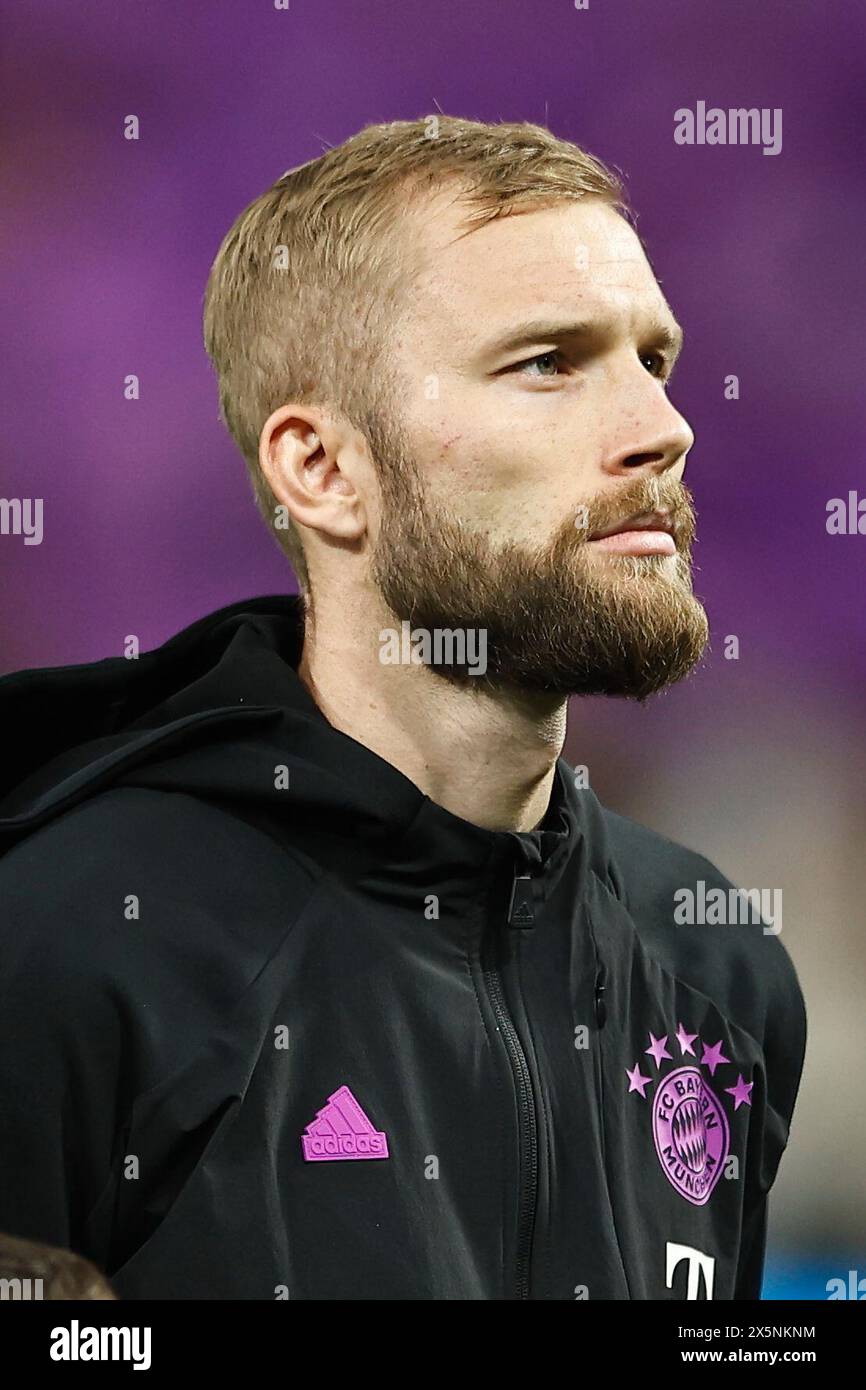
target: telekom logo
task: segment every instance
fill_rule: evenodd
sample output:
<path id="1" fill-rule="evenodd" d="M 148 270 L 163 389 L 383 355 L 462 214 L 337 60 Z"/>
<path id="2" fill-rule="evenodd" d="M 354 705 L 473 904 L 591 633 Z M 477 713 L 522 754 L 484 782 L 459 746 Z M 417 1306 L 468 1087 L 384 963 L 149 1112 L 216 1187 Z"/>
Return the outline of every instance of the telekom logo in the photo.
<path id="1" fill-rule="evenodd" d="M 683 1261 L 687 1261 L 688 1267 L 686 1301 L 698 1301 L 699 1297 L 700 1278 L 702 1274 L 706 1300 L 712 1300 L 713 1294 L 714 1266 L 715 1259 L 692 1247 L 671 1242 L 666 1243 L 666 1287 L 671 1290 L 675 1271 Z"/>

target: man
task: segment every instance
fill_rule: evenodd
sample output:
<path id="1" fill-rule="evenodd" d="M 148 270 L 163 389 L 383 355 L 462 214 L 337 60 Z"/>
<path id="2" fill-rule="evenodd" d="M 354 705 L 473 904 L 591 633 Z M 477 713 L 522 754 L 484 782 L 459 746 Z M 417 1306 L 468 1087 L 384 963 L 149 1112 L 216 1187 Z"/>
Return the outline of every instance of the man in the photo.
<path id="1" fill-rule="evenodd" d="M 732 888 L 708 861 L 606 810 L 562 758 L 568 695 L 605 693 L 644 699 L 692 670 L 707 645 L 706 617 L 690 586 L 694 511 L 681 477 L 694 436 L 666 392 L 681 335 L 634 231 L 615 178 L 587 154 L 534 125 L 487 125 L 446 117 L 372 127 L 280 180 L 241 216 L 222 244 L 207 287 L 204 327 L 226 421 L 249 463 L 260 503 L 296 568 L 304 597 L 251 600 L 213 614 L 141 658 L 8 677 L 0 686 L 6 777 L 0 886 L 4 935 L 0 1070 L 0 1230 L 69 1247 L 104 1268 L 120 1298 L 381 1299 L 731 1299 L 759 1297 L 769 1193 L 788 1136 L 806 1040 L 803 1001 L 787 952 L 759 920 L 690 928 L 676 922 L 677 893 Z"/>

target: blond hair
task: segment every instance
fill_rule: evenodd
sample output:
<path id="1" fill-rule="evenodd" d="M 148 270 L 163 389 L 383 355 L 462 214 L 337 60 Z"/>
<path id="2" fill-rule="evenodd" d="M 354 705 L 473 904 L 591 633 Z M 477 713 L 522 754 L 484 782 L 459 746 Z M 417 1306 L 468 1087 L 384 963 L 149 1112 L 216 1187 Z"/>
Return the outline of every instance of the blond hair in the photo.
<path id="1" fill-rule="evenodd" d="M 326 153 L 286 173 L 242 212 L 222 242 L 207 281 L 204 311 L 204 344 L 218 375 L 221 416 L 247 462 L 260 510 L 273 526 L 279 505 L 259 465 L 259 437 L 267 418 L 283 403 L 315 404 L 346 418 L 369 437 L 399 404 L 398 378 L 388 353 L 390 330 L 405 310 L 407 291 L 421 266 L 409 219 L 423 211 L 422 198 L 452 184 L 469 211 L 464 223 L 467 232 L 509 212 L 587 196 L 597 196 L 631 221 L 619 178 L 596 158 L 531 122 L 490 124 L 439 114 L 421 119 L 370 125 Z M 309 593 L 309 575 L 300 539 L 292 523 L 274 532 L 293 565 L 302 591 Z"/>

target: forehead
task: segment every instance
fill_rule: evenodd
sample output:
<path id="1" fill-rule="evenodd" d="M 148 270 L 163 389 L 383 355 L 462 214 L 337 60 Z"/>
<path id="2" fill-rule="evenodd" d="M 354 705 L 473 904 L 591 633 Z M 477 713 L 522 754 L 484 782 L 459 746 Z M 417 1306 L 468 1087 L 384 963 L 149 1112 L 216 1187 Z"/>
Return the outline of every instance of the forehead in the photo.
<path id="1" fill-rule="evenodd" d="M 476 346 L 525 319 L 574 313 L 576 317 L 598 319 L 627 331 L 649 321 L 674 321 L 637 235 L 625 219 L 598 199 L 562 202 L 552 206 L 504 216 L 466 234 L 463 222 L 469 210 L 464 203 L 442 195 L 431 201 L 420 220 L 418 247 L 423 263 L 410 297 L 408 320 L 453 345 Z"/>

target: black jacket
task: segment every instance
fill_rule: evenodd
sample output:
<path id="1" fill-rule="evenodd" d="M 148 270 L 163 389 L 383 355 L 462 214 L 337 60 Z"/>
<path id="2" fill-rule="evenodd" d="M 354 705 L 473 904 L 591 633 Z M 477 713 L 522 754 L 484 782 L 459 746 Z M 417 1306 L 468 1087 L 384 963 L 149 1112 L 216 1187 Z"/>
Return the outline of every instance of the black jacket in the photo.
<path id="1" fill-rule="evenodd" d="M 759 925 L 676 925 L 673 894 L 732 887 L 707 860 L 603 808 L 560 758 L 548 815 L 534 833 L 488 832 L 440 808 L 390 764 L 326 722 L 297 676 L 301 608 L 294 597 L 242 602 L 209 616 L 138 659 L 18 673 L 0 680 L 0 1230 L 72 1248 L 99 1264 L 122 1298 L 302 1299 L 751 1299 L 760 1296 L 768 1194 L 787 1140 L 805 1048 L 805 1012 L 796 974 L 779 939 Z"/>

